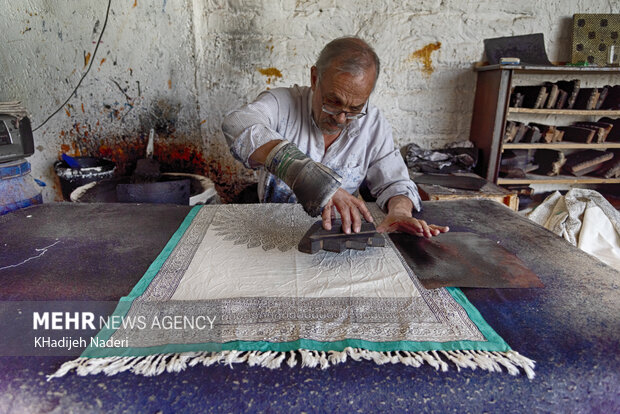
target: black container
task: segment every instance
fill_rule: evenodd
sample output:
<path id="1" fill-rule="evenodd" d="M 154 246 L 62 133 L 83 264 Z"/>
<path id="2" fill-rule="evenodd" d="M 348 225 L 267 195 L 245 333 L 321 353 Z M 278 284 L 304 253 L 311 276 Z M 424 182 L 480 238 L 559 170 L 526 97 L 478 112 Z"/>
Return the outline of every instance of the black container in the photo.
<path id="1" fill-rule="evenodd" d="M 179 179 L 175 177 L 169 178 L 169 180 L 149 183 L 127 184 L 118 184 L 116 187 L 116 194 L 119 202 L 143 203 L 157 203 L 174 204 L 189 205 L 190 191 L 190 179 Z"/>
<path id="2" fill-rule="evenodd" d="M 80 168 L 72 168 L 64 161 L 58 161 L 54 163 L 54 169 L 60 180 L 61 188 L 64 200 L 69 201 L 71 192 L 78 187 L 88 183 L 101 181 L 102 180 L 112 178 L 116 169 L 116 164 L 112 161 L 95 157 L 74 157 L 75 161 L 79 164 Z"/>

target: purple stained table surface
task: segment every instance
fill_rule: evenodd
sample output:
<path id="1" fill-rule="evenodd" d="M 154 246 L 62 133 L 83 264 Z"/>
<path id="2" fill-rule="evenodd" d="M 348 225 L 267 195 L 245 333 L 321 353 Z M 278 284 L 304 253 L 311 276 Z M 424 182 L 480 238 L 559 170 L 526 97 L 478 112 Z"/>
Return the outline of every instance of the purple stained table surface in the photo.
<path id="1" fill-rule="evenodd" d="M 328 412 L 381 411 L 484 412 L 620 412 L 620 273 L 501 205 L 487 200 L 424 202 L 424 212 L 417 215 L 432 223 L 449 225 L 453 231 L 473 232 L 489 239 L 497 239 L 538 275 L 546 287 L 533 289 L 462 289 L 487 322 L 517 351 L 537 362 L 536 379 L 477 370 L 439 372 L 427 365 L 420 368 L 352 361 L 323 370 L 284 366 L 276 370 L 238 365 L 188 368 L 185 372 L 146 377 L 125 373 L 110 377 L 102 375 L 83 377 L 72 374 L 46 383 L 45 375 L 53 372 L 70 357 L 0 357 L 0 413 L 51 412 Z M 0 297 L 4 301 L 35 300 L 83 300 L 114 301 L 130 291 L 178 227 L 190 208 L 170 205 L 96 204 L 58 203 L 32 207 L 0 217 Z"/>

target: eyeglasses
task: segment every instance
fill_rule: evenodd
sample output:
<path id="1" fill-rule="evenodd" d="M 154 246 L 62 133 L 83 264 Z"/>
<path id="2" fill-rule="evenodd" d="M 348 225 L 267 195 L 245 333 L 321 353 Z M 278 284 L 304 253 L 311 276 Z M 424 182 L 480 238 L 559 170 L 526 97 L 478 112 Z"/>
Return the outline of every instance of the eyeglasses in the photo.
<path id="1" fill-rule="evenodd" d="M 322 111 L 332 116 L 338 116 L 344 113 L 346 120 L 356 120 L 361 118 L 366 115 L 366 111 L 368 106 L 368 101 L 366 101 L 363 109 L 359 112 L 353 111 L 355 112 L 350 112 L 344 111 L 337 107 L 327 104 L 322 104 Z M 319 81 L 318 86 L 322 96 L 324 95 Z"/>
<path id="2" fill-rule="evenodd" d="M 361 118 L 366 115 L 366 113 L 363 108 L 361 112 L 350 112 L 344 111 L 332 106 L 323 103 L 321 110 L 326 113 L 333 116 L 338 116 L 343 113 L 345 114 L 345 119 L 350 120 L 356 120 Z M 368 104 L 366 101 L 365 108 L 366 108 Z"/>

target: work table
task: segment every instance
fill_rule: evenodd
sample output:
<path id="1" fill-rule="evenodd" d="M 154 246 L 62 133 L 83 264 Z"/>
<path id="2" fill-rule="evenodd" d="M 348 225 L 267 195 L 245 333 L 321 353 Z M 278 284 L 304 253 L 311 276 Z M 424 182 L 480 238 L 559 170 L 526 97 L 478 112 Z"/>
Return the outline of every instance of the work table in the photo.
<path id="1" fill-rule="evenodd" d="M 73 373 L 46 383 L 45 378 L 71 357 L 0 357 L 0 412 L 76 411 L 81 412 L 160 412 L 269 410 L 323 412 L 361 410 L 462 412 L 501 411 L 585 412 L 590 411 L 615 412 L 620 411 L 620 273 L 500 204 L 486 199 L 424 202 L 424 211 L 418 215 L 428 222 L 450 226 L 451 231 L 469 231 L 496 240 L 519 257 L 544 282 L 544 289 L 463 289 L 464 294 L 513 349 L 537 362 L 535 379 L 477 370 L 438 372 L 426 365 L 419 368 L 351 361 L 325 370 L 284 367 L 276 370 L 238 365 L 189 368 L 182 373 L 143 377 L 125 372 L 112 377 L 98 376 L 80 377 Z M 0 217 L 0 297 L 5 301 L 48 300 L 74 300 L 115 301 L 128 293 L 145 272 L 190 210 L 187 206 L 159 205 L 58 203 L 31 207 Z"/>

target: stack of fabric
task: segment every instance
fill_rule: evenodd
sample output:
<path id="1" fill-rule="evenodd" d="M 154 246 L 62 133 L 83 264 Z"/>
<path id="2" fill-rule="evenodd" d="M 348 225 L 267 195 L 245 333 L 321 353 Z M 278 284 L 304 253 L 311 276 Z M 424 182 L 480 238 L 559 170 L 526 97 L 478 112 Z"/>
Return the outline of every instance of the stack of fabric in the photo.
<path id="1" fill-rule="evenodd" d="M 571 189 L 563 196 L 558 190 L 547 197 L 538 207 L 528 214 L 528 218 L 567 240 L 574 245 L 616 269 L 620 269 L 620 213 L 597 191 L 586 189 Z"/>

